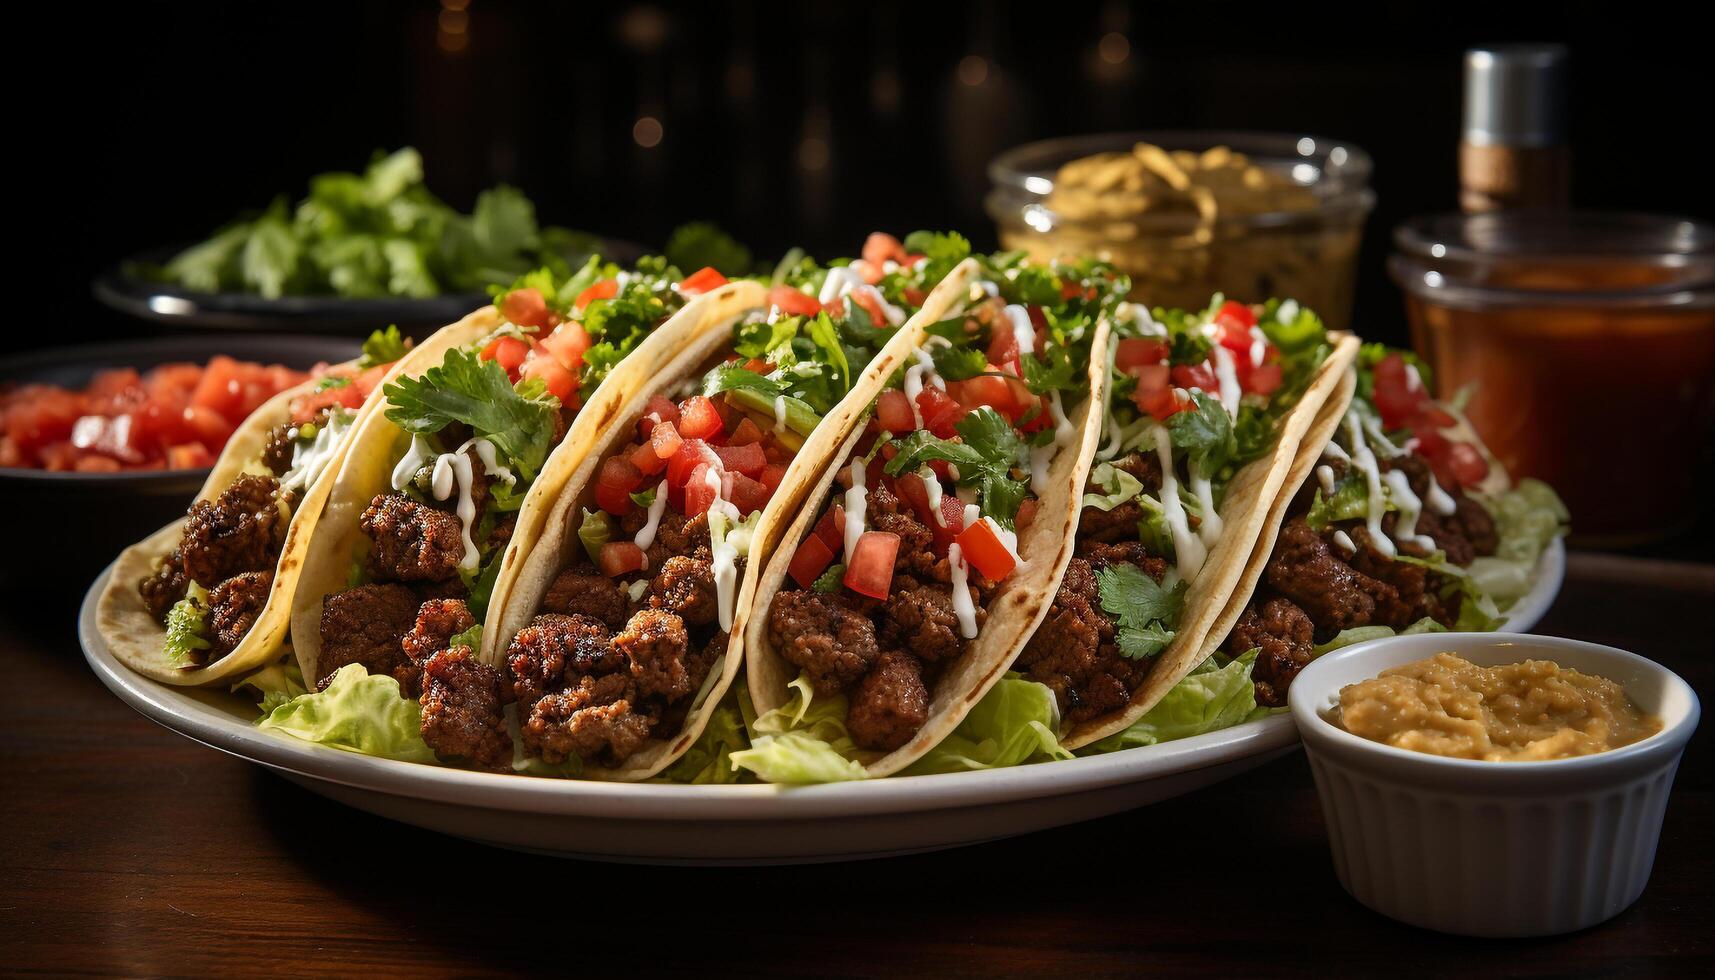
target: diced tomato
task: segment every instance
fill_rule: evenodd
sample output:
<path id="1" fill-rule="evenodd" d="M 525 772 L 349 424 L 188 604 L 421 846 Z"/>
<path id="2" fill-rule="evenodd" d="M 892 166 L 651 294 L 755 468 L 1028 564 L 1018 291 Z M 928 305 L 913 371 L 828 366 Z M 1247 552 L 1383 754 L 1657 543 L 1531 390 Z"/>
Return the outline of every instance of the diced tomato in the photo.
<path id="1" fill-rule="evenodd" d="M 924 421 L 924 426 L 939 438 L 949 438 L 956 433 L 956 424 L 966 415 L 966 410 L 946 392 L 934 386 L 927 386 L 917 396 L 916 403 Z"/>
<path id="2" fill-rule="evenodd" d="M 781 463 L 771 462 L 763 468 L 758 478 L 768 491 L 770 500 L 782 484 L 788 470 L 787 465 Z"/>
<path id="3" fill-rule="evenodd" d="M 844 577 L 844 584 L 855 592 L 878 599 L 884 599 L 888 597 L 896 557 L 900 541 L 899 535 L 891 532 L 865 531 L 857 542 Z"/>
<path id="4" fill-rule="evenodd" d="M 717 470 L 708 463 L 700 463 L 691 472 L 685 484 L 685 503 L 684 512 L 687 517 L 694 517 L 707 512 L 720 492 L 720 476 Z"/>
<path id="5" fill-rule="evenodd" d="M 1013 388 L 1005 378 L 992 375 L 981 375 L 961 381 L 948 383 L 948 391 L 961 407 L 970 410 L 985 406 L 993 408 L 1010 419 L 1023 414 L 1023 407 L 1015 400 Z M 927 423 L 929 413 L 925 411 L 925 419 Z"/>
<path id="6" fill-rule="evenodd" d="M 210 361 L 191 396 L 191 404 L 212 410 L 230 418 L 237 417 L 242 399 L 242 387 L 238 377 L 238 362 L 232 358 L 224 355 L 216 355 Z"/>
<path id="7" fill-rule="evenodd" d="M 843 319 L 847 316 L 846 304 L 843 297 L 835 297 L 827 303 L 822 305 L 822 311 L 827 313 L 830 319 L 837 321 Z"/>
<path id="8" fill-rule="evenodd" d="M 851 301 L 864 309 L 873 325 L 877 327 L 886 327 L 890 325 L 886 317 L 885 312 L 877 295 L 873 290 L 857 290 L 850 294 Z"/>
<path id="9" fill-rule="evenodd" d="M 713 402 L 706 396 L 694 395 L 679 404 L 680 419 L 677 427 L 680 435 L 687 439 L 707 439 L 724 433 L 724 423 Z"/>
<path id="10" fill-rule="evenodd" d="M 1138 380 L 1135 391 L 1138 396 L 1144 396 L 1169 387 L 1171 381 L 1169 365 L 1163 363 L 1138 366 L 1132 370 Z"/>
<path id="11" fill-rule="evenodd" d="M 681 447 L 669 462 L 668 479 L 671 486 L 683 487 L 690 478 L 693 470 L 698 466 L 714 461 L 718 462 L 711 449 L 704 441 L 696 439 L 686 439 L 681 442 Z"/>
<path id="12" fill-rule="evenodd" d="M 768 301 L 771 306 L 778 307 L 785 315 L 794 315 L 813 316 L 822 310 L 821 304 L 815 298 L 793 287 L 785 285 L 773 286 L 768 295 Z"/>
<path id="13" fill-rule="evenodd" d="M 494 360 L 505 370 L 510 378 L 517 380 L 518 370 L 532 350 L 530 345 L 518 337 L 502 336 L 496 338 L 483 348 L 479 357 L 485 360 Z"/>
<path id="14" fill-rule="evenodd" d="M 1038 508 L 1038 501 L 1034 498 L 1026 498 L 1020 502 L 1014 521 L 1016 529 L 1021 534 L 1032 524 Z"/>
<path id="15" fill-rule="evenodd" d="M 905 473 L 895 478 L 894 493 L 908 504 L 917 515 L 919 521 L 925 523 L 932 522 L 933 516 L 926 487 L 921 477 L 915 473 Z"/>
<path id="16" fill-rule="evenodd" d="M 1196 388 L 1206 392 L 1215 392 L 1219 390 L 1219 382 L 1215 372 L 1208 362 L 1196 365 L 1176 365 L 1171 368 L 1170 376 L 1174 385 L 1187 389 Z"/>
<path id="17" fill-rule="evenodd" d="M 657 394 L 650 398 L 638 423 L 640 437 L 647 438 L 652 434 L 653 427 L 659 422 L 668 422 L 677 423 L 679 416 L 678 406 L 668 398 Z"/>
<path id="18" fill-rule="evenodd" d="M 680 450 L 684 441 L 677 431 L 673 421 L 664 421 L 653 426 L 649 436 L 649 443 L 654 454 L 663 459 L 672 459 Z"/>
<path id="19" fill-rule="evenodd" d="M 894 433 L 903 434 L 915 430 L 916 422 L 912 412 L 910 398 L 900 389 L 887 389 L 880 394 L 877 401 L 876 418 L 882 429 Z"/>
<path id="20" fill-rule="evenodd" d="M 906 287 L 902 290 L 905 300 L 913 307 L 921 307 L 927 299 L 927 291 L 914 287 Z"/>
<path id="21" fill-rule="evenodd" d="M 965 559 L 987 578 L 994 582 L 1002 580 L 1016 567 L 1016 561 L 996 533 L 993 525 L 987 520 L 978 520 L 959 534 L 956 540 Z"/>
<path id="22" fill-rule="evenodd" d="M 1015 334 L 1009 329 L 998 327 L 993 330 L 987 352 L 987 358 L 990 363 L 998 365 L 1019 360 L 1020 352 Z"/>
<path id="23" fill-rule="evenodd" d="M 575 309 L 582 309 L 592 302 L 599 300 L 611 299 L 618 294 L 618 282 L 614 279 L 607 279 L 595 283 L 580 292 L 574 302 Z"/>
<path id="24" fill-rule="evenodd" d="M 832 562 L 834 553 L 818 535 L 811 534 L 800 544 L 789 566 L 789 574 L 799 586 L 806 589 L 810 588 Z"/>
<path id="25" fill-rule="evenodd" d="M 599 555 L 599 563 L 601 572 L 608 577 L 617 577 L 643 569 L 646 563 L 646 556 L 642 549 L 633 541 L 612 541 L 602 544 Z"/>
<path id="26" fill-rule="evenodd" d="M 197 469 L 212 466 L 215 457 L 208 448 L 197 442 L 166 447 L 166 468 L 171 469 Z"/>
<path id="27" fill-rule="evenodd" d="M 1453 416 L 1434 402 L 1426 400 L 1420 407 L 1416 418 L 1413 423 L 1414 428 L 1420 430 L 1427 428 L 1441 429 L 1454 426 L 1457 421 Z"/>
<path id="28" fill-rule="evenodd" d="M 553 355 L 563 365 L 574 372 L 582 367 L 584 353 L 591 345 L 591 337 L 581 324 L 574 321 L 567 321 L 554 328 L 553 331 L 539 341 L 540 346 Z"/>
<path id="29" fill-rule="evenodd" d="M 1246 391 L 1268 396 L 1279 388 L 1282 382 L 1282 370 L 1279 364 L 1264 364 L 1251 369 L 1245 377 L 1243 386 Z M 1240 362 L 1248 365 L 1248 359 Z"/>
<path id="30" fill-rule="evenodd" d="M 664 472 L 668 464 L 668 458 L 658 456 L 651 442 L 646 441 L 627 451 L 624 455 L 644 476 L 655 476 Z"/>
<path id="31" fill-rule="evenodd" d="M 727 441 L 728 447 L 736 447 L 760 444 L 764 437 L 761 428 L 747 416 L 740 419 Z"/>
<path id="32" fill-rule="evenodd" d="M 549 392 L 564 405 L 570 405 L 579 383 L 577 375 L 553 357 L 536 354 L 527 359 L 520 371 L 520 378 L 540 378 Z"/>
<path id="33" fill-rule="evenodd" d="M 1480 483 L 1488 474 L 1490 468 L 1482 455 L 1474 446 L 1468 443 L 1453 443 L 1449 448 L 1447 456 L 1448 469 L 1453 478 L 1459 485 L 1467 487 Z"/>
<path id="34" fill-rule="evenodd" d="M 867 262 L 879 268 L 885 262 L 890 260 L 903 265 L 907 259 L 907 254 L 900 240 L 888 233 L 877 231 L 872 233 L 866 238 L 860 256 Z"/>
<path id="35" fill-rule="evenodd" d="M 816 525 L 813 533 L 822 540 L 831 551 L 837 553 L 843 551 L 845 527 L 845 512 L 843 506 L 835 502 L 823 515 Z"/>
<path id="36" fill-rule="evenodd" d="M 726 284 L 729 280 L 721 273 L 713 267 L 704 267 L 684 279 L 679 285 L 679 290 L 683 293 L 695 295 L 708 292 Z"/>
<path id="37" fill-rule="evenodd" d="M 737 446 L 728 445 L 715 447 L 714 451 L 719 458 L 723 469 L 729 472 L 739 473 L 752 478 L 758 475 L 767 464 L 767 459 L 760 445 L 754 442 L 745 445 Z"/>
<path id="38" fill-rule="evenodd" d="M 1416 416 L 1420 407 L 1429 397 L 1420 386 L 1414 389 L 1411 385 L 1406 363 L 1400 354 L 1388 354 L 1373 367 L 1374 401 L 1381 416 L 1384 428 L 1395 429 L 1409 424 Z"/>
<path id="39" fill-rule="evenodd" d="M 616 516 L 624 516 L 635 505 L 630 499 L 630 494 L 638 489 L 644 476 L 635 465 L 621 454 L 604 459 L 596 481 L 595 494 L 598 505 L 605 511 Z"/>
<path id="40" fill-rule="evenodd" d="M 184 410 L 184 419 L 187 429 L 196 440 L 213 452 L 218 452 L 235 429 L 235 425 L 219 414 L 209 409 L 193 405 Z"/>
<path id="41" fill-rule="evenodd" d="M 1190 407 L 1191 400 L 1177 389 L 1170 387 L 1164 387 L 1145 392 L 1140 388 L 1134 395 L 1134 401 L 1141 410 L 1146 412 L 1159 421 L 1163 421 L 1175 414 Z"/>
<path id="42" fill-rule="evenodd" d="M 754 373 L 765 375 L 771 373 L 772 367 L 767 361 L 757 358 L 753 358 L 745 362 L 744 368 Z"/>
<path id="43" fill-rule="evenodd" d="M 543 329 L 550 325 L 550 312 L 544 297 L 538 289 L 528 287 L 512 290 L 503 297 L 501 303 L 501 313 L 509 322 L 525 327 Z"/>
<path id="44" fill-rule="evenodd" d="M 81 472 L 116 472 L 122 469 L 120 462 L 109 457 L 98 455 L 86 455 L 77 459 L 73 466 L 74 470 Z"/>
<path id="45" fill-rule="evenodd" d="M 771 497 L 771 491 L 765 484 L 742 473 L 729 473 L 731 484 L 726 497 L 742 514 L 748 515 L 763 508 Z"/>
<path id="46" fill-rule="evenodd" d="M 1250 306 L 1233 300 L 1226 300 L 1217 312 L 1214 319 L 1218 322 L 1231 322 L 1246 330 L 1257 325 L 1257 316 Z"/>

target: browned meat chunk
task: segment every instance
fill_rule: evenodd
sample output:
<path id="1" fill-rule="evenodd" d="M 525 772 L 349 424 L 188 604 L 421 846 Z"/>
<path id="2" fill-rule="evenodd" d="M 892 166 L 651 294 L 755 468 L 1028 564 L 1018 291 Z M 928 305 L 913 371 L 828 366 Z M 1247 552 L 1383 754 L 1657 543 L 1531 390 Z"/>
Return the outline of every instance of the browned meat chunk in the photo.
<path id="1" fill-rule="evenodd" d="M 656 538 L 647 552 L 651 568 L 661 568 L 670 557 L 681 556 L 709 558 L 710 539 L 706 514 L 688 518 L 669 507 L 663 514 L 657 530 Z M 635 528 L 630 533 L 635 534 Z"/>
<path id="2" fill-rule="evenodd" d="M 1115 625 L 1100 608 L 1099 587 L 1091 564 L 1082 558 L 1072 559 L 1048 614 L 1023 651 L 1017 663 L 1028 677 L 1054 690 L 1063 717 L 1070 722 L 1081 722 L 1120 709 L 1129 702 L 1133 690 L 1148 672 L 1150 660 L 1133 661 L 1121 656 L 1114 640 Z"/>
<path id="3" fill-rule="evenodd" d="M 1450 521 L 1459 527 L 1477 556 L 1489 556 L 1494 554 L 1498 547 L 1498 534 L 1492 516 L 1482 504 L 1463 493 L 1456 490 L 1453 494 L 1457 509 Z"/>
<path id="4" fill-rule="evenodd" d="M 1258 704 L 1268 706 L 1285 705 L 1288 686 L 1296 675 L 1313 657 L 1314 625 L 1302 609 L 1286 599 L 1275 597 L 1266 600 L 1259 608 L 1254 602 L 1246 608 L 1225 642 L 1227 652 L 1236 656 L 1257 648 L 1259 653 L 1252 670 Z"/>
<path id="5" fill-rule="evenodd" d="M 1135 539 L 1113 543 L 1081 541 L 1076 550 L 1078 557 L 1085 559 L 1094 571 L 1122 564 L 1132 564 L 1158 581 L 1164 577 L 1169 566 L 1165 559 L 1152 553 L 1147 546 Z"/>
<path id="6" fill-rule="evenodd" d="M 279 484 L 273 478 L 242 474 L 213 501 L 199 500 L 190 508 L 180 547 L 184 570 L 189 579 L 209 587 L 241 572 L 274 568 L 289 520 L 280 505 Z"/>
<path id="7" fill-rule="evenodd" d="M 412 628 L 402 637 L 401 647 L 404 658 L 392 673 L 407 696 L 415 696 L 420 689 L 421 668 L 424 661 L 434 654 L 451 646 L 452 637 L 476 626 L 464 600 L 453 598 L 427 599 L 420 605 Z"/>
<path id="8" fill-rule="evenodd" d="M 1401 629 L 1429 616 L 1449 626 L 1456 618 L 1457 606 L 1448 609 L 1439 597 L 1434 575 L 1424 566 L 1395 560 L 1376 549 L 1366 527 L 1360 524 L 1347 529 L 1358 550 L 1347 560 L 1376 601 L 1369 623 Z"/>
<path id="9" fill-rule="evenodd" d="M 869 618 L 813 592 L 792 590 L 777 593 L 769 612 L 769 640 L 783 658 L 804 670 L 817 691 L 830 694 L 839 692 L 857 680 L 866 672 L 879 654 L 873 623 Z"/>
<path id="10" fill-rule="evenodd" d="M 372 543 L 367 564 L 370 574 L 379 581 L 423 582 L 444 580 L 454 577 L 464 554 L 461 523 L 456 516 L 419 503 L 400 493 L 388 493 L 376 496 L 360 518 L 360 527 Z"/>
<path id="11" fill-rule="evenodd" d="M 468 647 L 461 646 L 435 653 L 423 665 L 420 732 L 424 742 L 439 755 L 465 759 L 490 769 L 508 769 L 512 756 L 512 743 L 504 718 L 503 678 L 499 670 L 476 659 Z"/>
<path id="12" fill-rule="evenodd" d="M 1113 465 L 1137 478 L 1142 485 L 1143 491 L 1149 493 L 1157 493 L 1162 485 L 1162 472 L 1159 457 L 1154 451 L 1146 453 L 1130 453 L 1113 461 Z"/>
<path id="13" fill-rule="evenodd" d="M 290 468 L 296 446 L 294 435 L 298 423 L 286 422 L 275 427 L 269 432 L 261 452 L 260 460 L 276 477 L 283 476 Z"/>
<path id="14" fill-rule="evenodd" d="M 929 695 L 923 680 L 919 663 L 911 654 L 890 650 L 879 656 L 874 666 L 864 677 L 852 695 L 847 720 L 848 728 L 858 747 L 889 752 L 907 743 L 921 729 L 928 716 Z"/>
<path id="15" fill-rule="evenodd" d="M 339 668 L 352 663 L 361 664 L 370 674 L 390 674 L 404 662 L 401 639 L 414 623 L 418 606 L 417 598 L 409 588 L 395 584 L 370 584 L 326 596 L 323 601 L 320 629 L 322 647 L 314 680 L 318 687 Z"/>
<path id="16" fill-rule="evenodd" d="M 1325 641 L 1343 629 L 1370 624 L 1375 614 L 1378 600 L 1397 599 L 1397 593 L 1392 587 L 1360 573 L 1334 555 L 1325 541 L 1299 517 L 1283 526 L 1265 571 L 1266 582 L 1274 591 L 1291 600 L 1306 612 L 1315 624 L 1317 637 Z"/>
<path id="17" fill-rule="evenodd" d="M 189 578 L 184 573 L 181 552 L 176 548 L 151 574 L 141 579 L 138 584 L 139 595 L 154 618 L 163 623 L 172 606 L 186 595 Z"/>
<path id="18" fill-rule="evenodd" d="M 267 602 L 274 577 L 272 569 L 238 574 L 222 582 L 209 592 L 207 626 L 211 647 L 207 652 L 211 660 L 222 658 L 232 651 L 248 633 Z"/>
<path id="19" fill-rule="evenodd" d="M 551 613 L 588 615 L 604 623 L 611 629 L 622 629 L 630 616 L 630 602 L 625 590 L 618 581 L 601 574 L 593 565 L 586 562 L 571 566 L 559 573 L 551 584 L 541 603 L 542 611 Z"/>
<path id="20" fill-rule="evenodd" d="M 612 649 L 628 658 L 630 672 L 640 696 L 671 700 L 691 693 L 693 682 L 685 664 L 690 642 L 683 620 L 675 614 L 657 609 L 644 609 L 635 614 L 625 629 L 613 636 Z"/>
<path id="21" fill-rule="evenodd" d="M 1095 543 L 1110 544 L 1122 542 L 1136 542 L 1140 536 L 1138 526 L 1143 517 L 1141 506 L 1133 502 L 1126 502 L 1107 511 L 1094 507 L 1084 507 L 1080 514 L 1077 534 L 1080 544 Z"/>
<path id="22" fill-rule="evenodd" d="M 651 583 L 647 594 L 648 602 L 652 607 L 676 614 L 690 627 L 705 626 L 718 621 L 718 598 L 710 561 L 682 556 L 674 556 L 667 559 Z"/>
<path id="23" fill-rule="evenodd" d="M 507 660 L 513 679 L 513 697 L 523 711 L 546 694 L 562 687 L 570 677 L 580 674 L 610 673 L 624 669 L 626 661 L 612 649 L 609 631 L 601 621 L 585 615 L 542 614 L 519 631 L 508 648 Z"/>
<path id="24" fill-rule="evenodd" d="M 906 650 L 929 663 L 954 658 L 962 651 L 964 643 L 954 609 L 950 589 L 930 584 L 907 589 L 897 589 L 890 595 L 883 609 L 880 639 L 887 647 Z"/>
<path id="25" fill-rule="evenodd" d="M 927 568 L 937 562 L 932 547 L 934 536 L 930 529 L 905 512 L 869 514 L 869 526 L 871 530 L 897 534 L 900 540 L 895 559 L 895 572 L 911 574 Z M 876 488 L 881 492 L 886 492 L 881 488 Z"/>
<path id="26" fill-rule="evenodd" d="M 617 764 L 636 752 L 648 740 L 652 719 L 633 710 L 630 678 L 622 673 L 596 677 L 582 677 L 575 686 L 563 692 L 548 694 L 536 702 L 521 725 L 522 740 L 532 753 L 553 764 L 562 763 L 573 757 Z"/>

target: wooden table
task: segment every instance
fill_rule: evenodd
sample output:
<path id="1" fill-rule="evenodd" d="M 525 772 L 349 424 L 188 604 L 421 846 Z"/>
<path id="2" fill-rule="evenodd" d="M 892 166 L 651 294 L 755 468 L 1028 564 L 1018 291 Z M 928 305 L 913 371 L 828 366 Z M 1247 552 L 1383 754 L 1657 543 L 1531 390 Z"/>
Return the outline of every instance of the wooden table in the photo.
<path id="1" fill-rule="evenodd" d="M 1513 942 L 1459 940 L 1398 925 L 1355 904 L 1335 882 L 1313 786 L 1301 753 L 1187 798 L 1081 825 L 961 850 L 864 863 L 763 869 L 680 869 L 584 864 L 501 851 L 400 825 L 335 804 L 259 769 L 153 726 L 109 694 L 84 665 L 71 630 L 80 587 L 10 592 L 0 615 L 8 682 L 0 690 L 0 973 L 486 973 L 525 968 L 591 974 L 625 971 L 813 975 L 1056 973 L 1061 975 L 1306 973 L 1442 974 L 1473 969 L 1500 974 L 1682 975 L 1715 967 L 1715 871 L 1712 724 L 1704 723 L 1681 767 L 1650 888 L 1638 904 L 1610 923 L 1567 938 Z M 1575 555 L 1563 596 L 1541 630 L 1620 645 L 1669 664 L 1704 693 L 1715 690 L 1715 654 L 1707 625 L 1715 613 L 1715 567 Z"/>

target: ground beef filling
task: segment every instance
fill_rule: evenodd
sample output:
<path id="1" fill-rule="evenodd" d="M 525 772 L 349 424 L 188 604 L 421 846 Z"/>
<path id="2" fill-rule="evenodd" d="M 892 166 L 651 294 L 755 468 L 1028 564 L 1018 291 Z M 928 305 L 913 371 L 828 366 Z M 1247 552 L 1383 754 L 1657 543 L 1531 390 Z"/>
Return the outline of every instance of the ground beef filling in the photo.
<path id="1" fill-rule="evenodd" d="M 189 509 L 179 545 L 136 585 L 141 599 L 151 615 L 163 625 L 171 608 L 186 596 L 192 581 L 208 590 L 205 637 L 210 643 L 197 666 L 223 658 L 243 640 L 265 604 L 296 498 L 271 477 L 247 474 L 239 476 L 216 499 L 196 501 Z"/>
<path id="2" fill-rule="evenodd" d="M 1086 506 L 1080 514 L 1074 554 L 1047 615 L 1018 658 L 1017 670 L 1054 691 L 1063 720 L 1073 725 L 1124 709 L 1149 672 L 1153 660 L 1125 658 L 1115 640 L 1116 625 L 1102 608 L 1096 571 L 1121 565 L 1133 565 L 1159 582 L 1164 579 L 1170 564 L 1140 541 L 1138 527 L 1144 516 L 1140 505 L 1129 501 L 1106 511 Z M 1114 460 L 1111 465 L 1139 479 L 1145 491 L 1157 492 L 1161 485 L 1160 462 L 1154 454 L 1132 453 Z"/>
<path id="3" fill-rule="evenodd" d="M 869 529 L 894 533 L 901 538 L 887 600 L 875 600 L 842 588 L 829 593 L 790 588 L 777 593 L 769 608 L 769 639 L 777 653 L 804 673 L 818 694 L 848 697 L 847 729 L 860 749 L 888 752 L 907 744 L 927 722 L 930 691 L 939 672 L 962 652 L 965 644 L 954 609 L 949 562 L 933 550 L 934 535 L 885 486 L 874 486 L 866 493 L 866 519 Z M 972 570 L 969 586 L 979 629 L 986 618 L 985 605 L 995 586 Z"/>
<path id="4" fill-rule="evenodd" d="M 1428 568 L 1395 560 L 1377 549 L 1364 520 L 1353 520 L 1330 525 L 1318 534 L 1301 516 L 1290 519 L 1281 530 L 1260 585 L 1224 644 L 1225 652 L 1235 656 L 1253 649 L 1260 651 L 1252 671 L 1259 705 L 1284 706 L 1289 684 L 1314 655 L 1314 645 L 1330 640 L 1344 629 L 1378 624 L 1400 630 L 1427 617 L 1451 627 L 1459 616 L 1460 596 L 1443 594 L 1447 583 Z M 1425 508 L 1417 523 L 1417 533 L 1431 537 L 1453 565 L 1467 565 L 1478 556 L 1494 554 L 1499 539 L 1492 519 L 1483 506 L 1456 488 L 1447 491 L 1456 504 L 1453 515 L 1438 515 Z M 1427 500 L 1434 476 L 1426 462 L 1417 456 L 1400 456 L 1381 461 L 1384 469 L 1404 472 L 1414 493 Z M 1392 511 L 1383 516 L 1382 527 L 1391 537 L 1398 516 Z M 1398 550 L 1422 558 L 1428 550 L 1408 543 Z M 1311 498 L 1301 491 L 1293 506 L 1301 514 Z M 1335 539 L 1342 530 L 1357 550 L 1348 550 Z M 1342 474 L 1343 461 L 1324 460 Z"/>
<path id="5" fill-rule="evenodd" d="M 653 740 L 669 739 L 680 731 L 693 700 L 726 653 L 728 636 L 720 629 L 706 518 L 687 518 L 670 508 L 664 512 L 648 554 L 648 569 L 610 579 L 585 561 L 564 569 L 550 585 L 538 615 L 514 637 L 507 651 L 507 665 L 525 753 L 556 765 L 574 759 L 605 766 L 618 766 Z M 634 535 L 642 520 L 630 515 L 621 524 L 622 530 Z M 636 601 L 629 596 L 635 582 L 648 582 Z"/>

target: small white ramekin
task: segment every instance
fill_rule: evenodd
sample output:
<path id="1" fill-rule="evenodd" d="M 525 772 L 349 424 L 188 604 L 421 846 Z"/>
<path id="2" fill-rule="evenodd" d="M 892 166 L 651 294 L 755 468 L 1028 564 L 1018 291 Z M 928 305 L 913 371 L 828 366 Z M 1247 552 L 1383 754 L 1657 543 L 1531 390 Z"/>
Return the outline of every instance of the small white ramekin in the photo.
<path id="1" fill-rule="evenodd" d="M 1676 768 L 1701 711 L 1691 686 L 1667 669 L 1629 652 L 1580 641 L 1535 635 L 1438 633 L 1401 636 L 1354 645 L 1316 659 L 1293 680 L 1288 700 L 1317 783 L 1338 879 L 1354 899 L 1384 915 L 1423 928 L 1470 936 L 1511 937 L 1553 935 L 1589 927 L 1615 916 L 1639 897 L 1648 881 Z M 1445 650 L 1487 667 L 1537 658 L 1616 681 L 1643 711 L 1662 718 L 1663 731 L 1630 746 L 1579 758 L 1539 762 L 1493 762 L 1453 759 L 1401 749 L 1350 734 L 1329 720 L 1342 687 Z"/>

